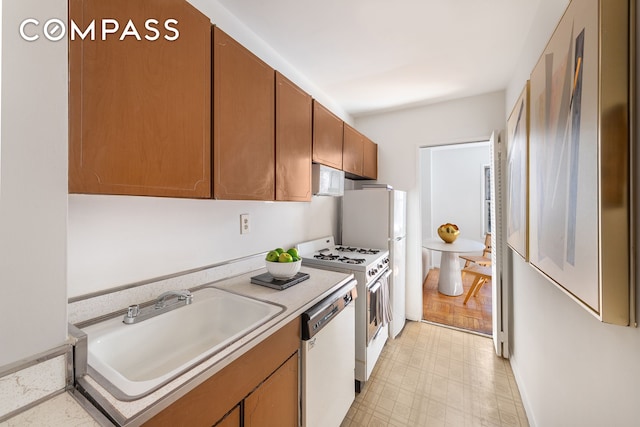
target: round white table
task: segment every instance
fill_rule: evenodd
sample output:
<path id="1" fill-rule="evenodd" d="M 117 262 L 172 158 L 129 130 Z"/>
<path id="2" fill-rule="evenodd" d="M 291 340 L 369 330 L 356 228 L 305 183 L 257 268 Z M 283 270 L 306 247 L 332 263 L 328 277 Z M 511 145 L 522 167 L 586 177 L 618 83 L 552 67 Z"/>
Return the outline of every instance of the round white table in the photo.
<path id="1" fill-rule="evenodd" d="M 440 272 L 439 271 L 438 289 L 440 293 L 451 296 L 457 296 L 463 294 L 462 277 L 460 263 L 459 253 L 481 252 L 486 246 L 482 243 L 474 240 L 462 238 L 458 238 L 452 243 L 447 243 L 439 238 L 432 238 L 425 241 L 422 246 L 427 249 L 441 251 Z"/>

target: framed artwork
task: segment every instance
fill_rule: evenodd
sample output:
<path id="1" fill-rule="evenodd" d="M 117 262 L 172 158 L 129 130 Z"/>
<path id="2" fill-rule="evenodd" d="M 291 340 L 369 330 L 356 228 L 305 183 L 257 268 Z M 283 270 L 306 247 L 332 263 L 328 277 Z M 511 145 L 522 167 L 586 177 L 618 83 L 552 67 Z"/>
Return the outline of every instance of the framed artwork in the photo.
<path id="1" fill-rule="evenodd" d="M 513 250 L 526 260 L 528 260 L 528 183 L 529 111 L 529 82 L 527 81 L 507 121 L 507 139 L 506 213 L 507 243 Z"/>
<path id="2" fill-rule="evenodd" d="M 568 6 L 530 77 L 529 262 L 561 289 L 603 322 L 628 325 L 633 315 L 631 292 L 633 268 L 630 251 L 632 194 L 630 182 L 631 170 L 630 141 L 630 79 L 633 61 L 630 55 L 629 0 L 574 0 Z"/>

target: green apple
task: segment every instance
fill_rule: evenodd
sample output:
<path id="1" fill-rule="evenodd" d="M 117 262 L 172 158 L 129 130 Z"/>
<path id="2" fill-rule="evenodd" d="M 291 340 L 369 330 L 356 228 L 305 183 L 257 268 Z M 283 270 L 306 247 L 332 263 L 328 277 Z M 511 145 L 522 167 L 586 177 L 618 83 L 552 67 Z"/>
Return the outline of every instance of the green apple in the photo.
<path id="1" fill-rule="evenodd" d="M 284 249 L 282 248 L 276 248 L 275 251 L 279 254 L 280 254 L 284 253 Z"/>
<path id="2" fill-rule="evenodd" d="M 288 252 L 294 259 L 299 257 L 298 252 L 296 248 L 289 248 L 291 249 L 287 250 L 287 254 Z"/>
<path id="3" fill-rule="evenodd" d="M 280 255 L 277 251 L 273 250 L 269 252 L 268 253 L 266 257 L 266 261 L 273 262 L 278 262 L 279 256 Z"/>
<path id="4" fill-rule="evenodd" d="M 288 253 L 284 252 L 279 255 L 278 262 L 293 262 L 293 260 L 292 256 Z"/>

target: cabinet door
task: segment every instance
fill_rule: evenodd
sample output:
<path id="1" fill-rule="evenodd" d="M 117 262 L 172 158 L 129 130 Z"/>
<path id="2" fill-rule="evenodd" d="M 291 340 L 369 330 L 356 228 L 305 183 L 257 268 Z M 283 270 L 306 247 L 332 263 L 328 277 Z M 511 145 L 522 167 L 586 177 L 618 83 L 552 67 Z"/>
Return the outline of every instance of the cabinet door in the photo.
<path id="1" fill-rule="evenodd" d="M 344 138 L 343 161 L 343 170 L 347 173 L 355 175 L 357 177 L 361 177 L 363 174 L 363 161 L 364 139 L 363 135 L 345 123 L 344 128 Z"/>
<path id="2" fill-rule="evenodd" d="M 311 201 L 312 127 L 312 97 L 306 93 L 279 73 L 276 72 L 276 194 L 276 200 L 289 201 Z"/>
<path id="3" fill-rule="evenodd" d="M 184 0 L 137 0 L 69 0 L 69 17 L 83 31 L 94 19 L 98 28 L 102 18 L 116 19 L 121 29 L 102 40 L 99 27 L 93 41 L 88 34 L 83 41 L 78 34 L 69 44 L 69 193 L 117 194 L 205 198 L 211 197 L 211 24 L 209 19 Z M 155 29 L 161 34 L 155 42 L 145 39 L 155 34 L 145 29 L 145 21 L 152 17 L 160 22 Z M 166 19 L 175 19 L 178 38 L 172 41 L 165 38 L 177 35 L 164 29 Z M 128 22 L 132 22 L 140 36 L 140 40 L 130 33 L 121 40 Z"/>
<path id="4" fill-rule="evenodd" d="M 274 141 L 275 113 L 275 97 L 274 70 L 244 47 L 218 28 L 214 26 L 214 88 L 213 92 L 214 170 L 214 197 L 218 199 L 243 200 L 275 200 L 275 145 Z"/>
<path id="5" fill-rule="evenodd" d="M 363 177 L 370 179 L 377 179 L 378 149 L 378 145 L 365 137 L 364 142 L 364 153 Z"/>
<path id="6" fill-rule="evenodd" d="M 298 423 L 298 352 L 296 352 L 276 371 L 269 377 L 251 394 L 245 399 L 244 416 L 244 427 L 296 427 Z"/>
<path id="7" fill-rule="evenodd" d="M 341 170 L 343 165 L 342 153 L 343 149 L 343 121 L 336 116 L 315 100 L 313 102 L 313 161 L 328 166 Z"/>
<path id="8" fill-rule="evenodd" d="M 240 406 L 238 405 L 228 414 L 221 420 L 214 425 L 214 427 L 241 427 Z"/>

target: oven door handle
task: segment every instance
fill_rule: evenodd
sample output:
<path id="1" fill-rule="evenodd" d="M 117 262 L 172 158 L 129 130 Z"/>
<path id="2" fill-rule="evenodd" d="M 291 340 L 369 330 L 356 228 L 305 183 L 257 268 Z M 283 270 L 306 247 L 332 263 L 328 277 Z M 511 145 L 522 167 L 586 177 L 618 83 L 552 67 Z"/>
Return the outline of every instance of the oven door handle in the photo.
<path id="1" fill-rule="evenodd" d="M 377 291 L 378 287 L 381 286 L 381 280 L 384 279 L 388 278 L 391 274 L 391 269 L 387 268 L 375 278 L 372 285 L 368 288 L 369 290 L 374 292 Z"/>
<path id="2" fill-rule="evenodd" d="M 374 293 L 378 291 L 382 284 L 378 279 L 374 284 L 369 287 L 368 290 L 370 293 Z"/>

